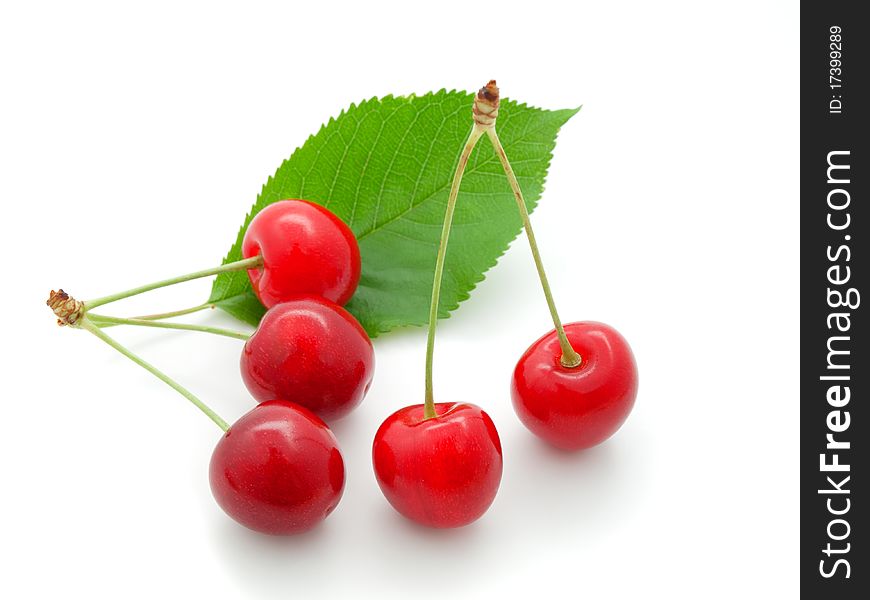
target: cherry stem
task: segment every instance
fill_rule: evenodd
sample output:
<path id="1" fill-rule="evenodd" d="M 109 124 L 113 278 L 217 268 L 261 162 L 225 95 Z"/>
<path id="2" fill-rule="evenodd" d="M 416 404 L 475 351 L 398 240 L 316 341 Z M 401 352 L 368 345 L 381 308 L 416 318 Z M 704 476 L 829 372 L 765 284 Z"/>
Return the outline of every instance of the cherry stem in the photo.
<path id="1" fill-rule="evenodd" d="M 203 332 L 243 340 L 248 340 L 251 336 L 245 333 L 232 330 L 201 325 L 157 321 L 155 320 L 128 318 L 121 318 L 95 314 L 88 312 L 88 316 L 98 327 L 102 328 L 106 326 L 122 324 L 129 325 L 149 327 L 171 329 Z"/>
<path id="2" fill-rule="evenodd" d="M 433 369 L 434 345 L 440 297 L 440 292 L 447 249 L 458 192 L 464 171 L 471 153 L 476 144 L 485 131 L 476 124 L 470 134 L 460 155 L 449 193 L 436 261 L 429 315 L 426 354 L 424 419 L 436 417 L 434 405 L 433 384 Z"/>
<path id="3" fill-rule="evenodd" d="M 137 295 L 153 290 L 188 281 L 228 272 L 260 268 L 263 264 L 262 256 L 257 256 L 233 262 L 209 269 L 195 272 L 145 285 L 125 291 L 84 302 L 85 310 L 89 310 L 105 304 Z"/>
<path id="4" fill-rule="evenodd" d="M 185 315 L 208 309 L 212 309 L 216 308 L 216 304 L 207 302 L 197 306 L 179 310 L 140 316 L 129 317 L 131 319 L 140 321 L 145 320 L 149 321 L 167 319 Z M 107 323 L 99 326 L 102 328 L 110 327 L 116 325 L 116 323 Z"/>
<path id="5" fill-rule="evenodd" d="M 161 320 L 189 314 L 201 311 L 207 309 L 212 309 L 216 308 L 215 303 L 207 302 L 200 305 L 184 309 L 148 315 L 131 317 L 132 319 L 141 320 Z"/>
<path id="6" fill-rule="evenodd" d="M 191 402 L 224 431 L 229 430 L 229 424 L 197 397 L 170 377 L 119 343 L 104 332 L 94 323 L 90 321 L 88 317 L 84 317 L 77 325 L 91 333 L 143 368 L 174 389 Z"/>
<path id="7" fill-rule="evenodd" d="M 562 353 L 560 363 L 567 368 L 578 367 L 582 361 L 581 356 L 575 351 L 567 337 L 557 311 L 550 287 L 545 272 L 543 264 L 532 227 L 529 214 L 520 187 L 494 126 L 485 131 L 492 143 L 501 162 L 514 194 L 543 290 L 561 347 Z"/>

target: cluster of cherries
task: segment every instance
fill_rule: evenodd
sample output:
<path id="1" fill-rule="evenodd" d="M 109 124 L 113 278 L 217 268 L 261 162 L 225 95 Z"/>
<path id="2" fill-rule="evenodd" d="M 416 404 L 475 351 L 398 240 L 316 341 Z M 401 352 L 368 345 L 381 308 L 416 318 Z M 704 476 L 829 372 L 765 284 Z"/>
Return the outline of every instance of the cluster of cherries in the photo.
<path id="1" fill-rule="evenodd" d="M 220 507 L 238 523 L 267 534 L 292 534 L 308 530 L 327 517 L 341 500 L 345 481 L 344 461 L 336 439 L 325 422 L 343 417 L 361 403 L 371 384 L 375 362 L 372 344 L 364 329 L 343 306 L 352 296 L 360 280 L 361 260 L 356 238 L 345 223 L 323 206 L 303 200 L 283 200 L 267 206 L 252 219 L 243 238 L 241 261 L 82 303 L 61 291 L 51 293 L 48 303 L 62 324 L 89 330 L 186 396 L 226 431 L 213 452 L 209 472 L 211 489 Z M 432 390 L 432 358 L 442 275 L 455 205 L 465 165 L 478 139 L 487 134 L 500 159 L 517 200 L 555 328 L 531 345 L 515 366 L 510 393 L 519 419 L 537 436 L 564 450 L 580 450 L 603 442 L 620 427 L 633 407 L 637 391 L 637 368 L 627 341 L 610 326 L 592 321 L 561 325 L 552 299 L 522 194 L 495 130 L 499 99 L 494 80 L 478 92 L 473 109 L 474 127 L 461 154 L 449 196 L 435 269 L 427 348 L 425 403 L 402 408 L 387 418 L 375 434 L 372 455 L 375 477 L 386 498 L 398 512 L 417 523 L 440 528 L 464 526 L 480 517 L 494 501 L 501 479 L 503 466 L 500 439 L 493 421 L 480 407 L 469 403 L 435 403 Z M 230 426 L 191 393 L 109 337 L 102 329 L 119 324 L 201 330 L 247 339 L 240 360 L 242 379 L 259 404 Z M 173 324 L 162 320 L 188 311 L 126 319 L 96 315 L 91 309 L 116 300 L 189 279 L 235 270 L 246 270 L 255 294 L 268 310 L 251 336 L 203 326 Z"/>
<path id="2" fill-rule="evenodd" d="M 227 514 L 252 529 L 273 534 L 288 534 L 306 530 L 326 517 L 341 499 L 345 476 L 342 456 L 335 437 L 325 423 L 345 415 L 360 403 L 369 388 L 375 364 L 371 342 L 355 318 L 339 305 L 351 298 L 360 276 L 360 256 L 356 240 L 347 226 L 326 208 L 303 200 L 285 200 L 270 205 L 254 216 L 243 239 L 242 251 L 244 258 L 262 257 L 262 265 L 248 271 L 254 292 L 268 310 L 242 352 L 241 373 L 246 386 L 260 404 L 230 427 L 217 445 L 210 465 L 210 482 L 215 498 Z M 386 497 L 399 512 L 419 523 L 437 527 L 463 526 L 484 513 L 494 498 L 501 478 L 502 460 L 498 435 L 490 417 L 478 407 L 469 404 L 435 404 L 436 418 L 426 419 L 423 405 L 409 406 L 391 415 L 378 430 L 373 444 L 373 460 L 376 477 Z"/>
<path id="3" fill-rule="evenodd" d="M 332 512 L 342 496 L 346 472 L 337 440 L 324 421 L 341 418 L 359 404 L 370 387 L 374 369 L 374 350 L 365 330 L 343 306 L 353 295 L 360 277 L 360 253 L 353 232 L 327 208 L 298 199 L 273 203 L 255 215 L 243 237 L 242 253 L 245 258 L 262 257 L 262 265 L 247 271 L 254 291 L 267 310 L 255 332 L 246 342 L 241 357 L 241 376 L 249 391 L 260 404 L 231 426 L 215 448 L 209 470 L 211 488 L 220 507 L 235 520 L 255 530 L 272 534 L 290 534 L 308 530 Z"/>

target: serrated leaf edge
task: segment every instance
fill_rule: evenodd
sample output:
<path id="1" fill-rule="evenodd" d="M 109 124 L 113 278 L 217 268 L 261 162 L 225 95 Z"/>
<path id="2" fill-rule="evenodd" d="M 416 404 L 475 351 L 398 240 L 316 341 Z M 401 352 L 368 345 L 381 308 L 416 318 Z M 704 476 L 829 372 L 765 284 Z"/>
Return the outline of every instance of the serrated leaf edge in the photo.
<path id="1" fill-rule="evenodd" d="M 462 94 L 471 99 L 475 94 L 454 89 L 442 88 L 436 91 L 427 92 L 421 96 L 414 94 L 395 96 L 391 94 L 380 97 L 376 96 L 352 103 L 340 111 L 338 115 L 332 116 L 318 128 L 317 132 L 308 136 L 303 144 L 296 147 L 289 157 L 282 160 L 280 164 L 261 186 L 261 190 L 238 231 L 233 246 L 238 242 L 256 214 L 266 206 L 257 208 L 268 186 L 274 181 L 278 174 L 294 157 L 302 148 L 325 130 L 330 125 L 352 110 L 358 109 L 374 102 L 382 103 L 388 100 L 405 100 L 409 102 L 417 98 L 433 97 L 437 95 Z M 439 306 L 439 319 L 447 319 L 464 302 L 470 298 L 471 294 L 486 277 L 487 272 L 494 267 L 515 241 L 522 231 L 521 226 L 506 245 L 482 271 L 480 276 L 471 279 L 471 285 L 466 291 L 458 293 L 456 301 L 447 306 Z M 549 113 L 569 113 L 557 130 L 554 140 L 554 146 L 565 123 L 582 109 L 582 105 L 572 109 L 547 109 L 525 103 L 520 103 L 504 97 L 501 104 L 513 104 L 515 108 L 531 109 Z M 418 327 L 426 325 L 426 320 L 403 324 L 380 324 L 366 330 L 372 338 L 402 327 Z M 218 287 L 219 278 L 214 281 L 209 300 L 226 312 L 246 323 L 255 324 L 230 310 L 227 305 L 229 298 L 217 300 L 213 299 Z M 528 210 L 532 213 L 546 190 L 547 174 L 540 180 L 541 188 L 540 197 Z M 553 152 L 549 151 L 547 157 L 545 173 L 549 174 L 549 170 L 553 159 Z M 224 257 L 222 265 L 235 259 L 232 248 Z M 238 276 L 248 277 L 245 272 L 229 273 L 230 282 Z M 238 294 L 230 298 L 236 298 L 242 294 Z"/>

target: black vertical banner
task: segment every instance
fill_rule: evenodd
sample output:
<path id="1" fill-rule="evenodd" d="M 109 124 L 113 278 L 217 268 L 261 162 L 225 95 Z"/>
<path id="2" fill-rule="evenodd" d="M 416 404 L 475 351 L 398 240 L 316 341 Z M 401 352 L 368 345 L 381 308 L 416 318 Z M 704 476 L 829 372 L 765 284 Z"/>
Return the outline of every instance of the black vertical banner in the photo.
<path id="1" fill-rule="evenodd" d="M 870 364 L 866 351 L 870 336 L 868 329 L 870 293 L 866 286 L 870 264 L 867 253 L 870 230 L 868 151 L 870 131 L 865 124 L 864 113 L 870 109 L 866 81 L 870 68 L 867 53 L 870 23 L 856 14 L 863 3 L 827 2 L 802 3 L 800 53 L 801 69 L 801 199 L 801 409 L 801 588 L 808 598 L 870 598 L 870 535 L 866 532 L 869 474 L 866 466 L 870 434 L 868 404 L 870 398 Z"/>

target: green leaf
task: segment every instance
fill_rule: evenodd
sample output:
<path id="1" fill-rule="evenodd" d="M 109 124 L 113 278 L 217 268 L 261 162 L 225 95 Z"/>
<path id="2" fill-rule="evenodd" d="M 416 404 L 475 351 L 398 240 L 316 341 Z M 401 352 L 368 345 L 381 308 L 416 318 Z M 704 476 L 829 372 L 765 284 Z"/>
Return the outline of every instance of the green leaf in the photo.
<path id="1" fill-rule="evenodd" d="M 444 90 L 420 96 L 374 98 L 352 106 L 330 121 L 293 153 L 266 182 L 224 262 L 239 260 L 243 234 L 254 214 L 269 204 L 282 199 L 301 198 L 322 204 L 344 220 L 357 236 L 362 256 L 362 272 L 358 290 L 346 307 L 372 336 L 401 326 L 426 324 L 437 248 L 451 180 L 461 150 L 472 126 L 472 94 Z M 484 136 L 473 151 L 461 185 L 446 262 L 438 316 L 445 317 L 465 299 L 521 230 L 521 224 L 507 179 L 488 139 Z M 580 109 L 548 111 L 503 99 L 500 108 L 497 128 L 531 211 L 539 200 L 559 128 Z M 243 271 L 218 275 L 209 300 L 243 321 L 256 325 L 264 312 Z"/>

